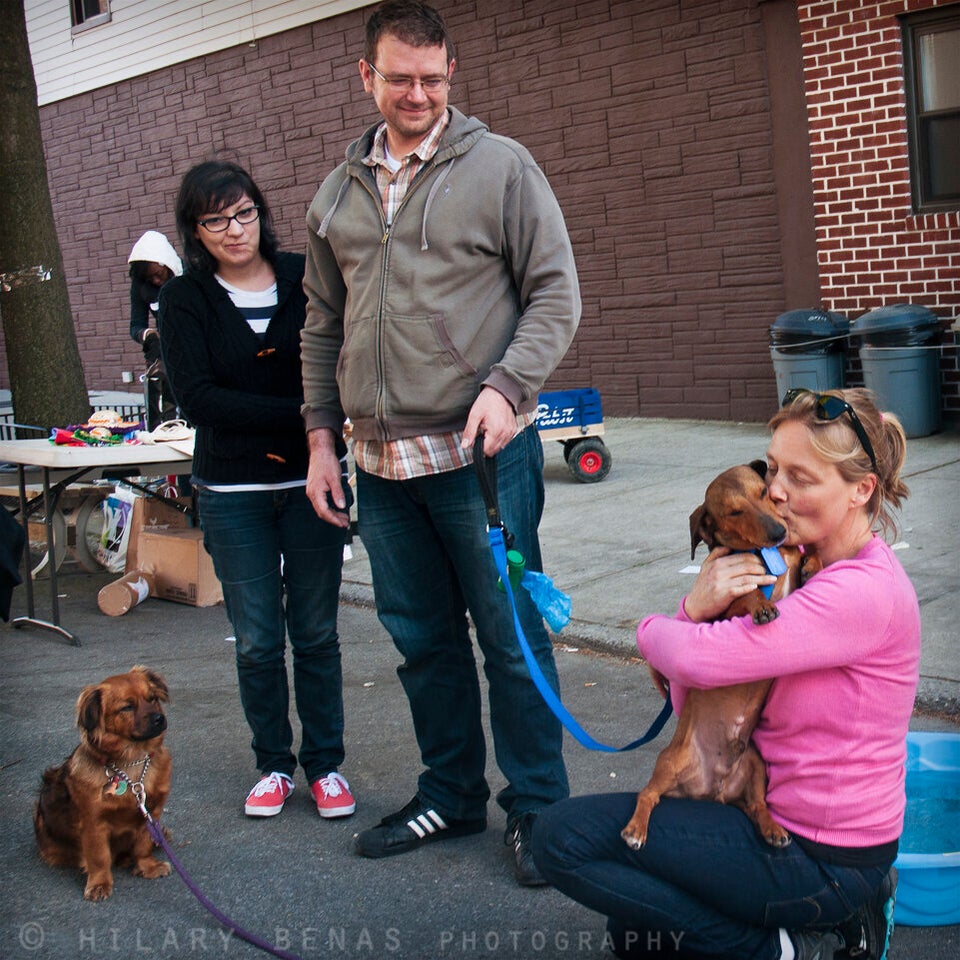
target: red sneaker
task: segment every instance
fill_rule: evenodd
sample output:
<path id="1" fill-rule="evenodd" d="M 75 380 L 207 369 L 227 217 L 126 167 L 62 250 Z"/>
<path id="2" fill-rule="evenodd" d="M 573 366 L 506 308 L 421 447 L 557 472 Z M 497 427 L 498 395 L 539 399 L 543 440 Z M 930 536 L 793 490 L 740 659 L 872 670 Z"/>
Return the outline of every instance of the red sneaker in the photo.
<path id="1" fill-rule="evenodd" d="M 311 784 L 311 791 L 316 803 L 318 812 L 321 817 L 328 818 L 344 817 L 353 814 L 356 809 L 356 803 L 346 780 L 338 772 L 331 772 L 326 776 L 318 779 Z"/>
<path id="2" fill-rule="evenodd" d="M 263 777 L 248 794 L 245 805 L 245 814 L 249 816 L 275 816 L 281 812 L 285 802 L 294 788 L 293 780 L 287 775 L 277 772 L 273 772 Z"/>

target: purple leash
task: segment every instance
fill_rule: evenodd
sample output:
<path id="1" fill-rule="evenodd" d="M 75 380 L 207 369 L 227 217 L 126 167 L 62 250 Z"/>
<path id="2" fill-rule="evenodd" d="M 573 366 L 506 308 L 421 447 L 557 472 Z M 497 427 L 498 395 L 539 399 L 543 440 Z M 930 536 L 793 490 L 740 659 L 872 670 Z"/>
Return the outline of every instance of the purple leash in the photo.
<path id="1" fill-rule="evenodd" d="M 156 845 L 163 849 L 172 865 L 188 888 L 202 905 L 224 926 L 241 939 L 281 960 L 302 960 L 298 955 L 279 949 L 260 937 L 246 930 L 217 908 L 201 891 L 180 863 L 170 847 L 159 824 L 153 819 L 145 805 L 145 792 L 140 784 L 133 784 L 134 792 L 140 809 L 147 821 L 147 829 Z"/>

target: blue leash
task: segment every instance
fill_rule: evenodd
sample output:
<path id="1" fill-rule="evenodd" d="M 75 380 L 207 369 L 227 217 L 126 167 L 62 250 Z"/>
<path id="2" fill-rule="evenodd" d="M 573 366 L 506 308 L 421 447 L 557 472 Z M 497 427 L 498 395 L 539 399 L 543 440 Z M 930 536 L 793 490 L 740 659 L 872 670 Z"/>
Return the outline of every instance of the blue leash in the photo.
<path id="1" fill-rule="evenodd" d="M 495 563 L 511 608 L 516 635 L 531 678 L 544 701 L 563 725 L 585 748 L 605 752 L 624 752 L 632 750 L 653 740 L 661 731 L 672 713 L 672 704 L 668 695 L 660 713 L 643 736 L 624 746 L 616 747 L 601 743 L 588 734 L 566 708 L 545 677 L 528 643 L 520 621 L 507 563 L 507 549 L 514 539 L 500 519 L 496 496 L 496 459 L 483 456 L 483 435 L 479 434 L 474 446 L 474 462 L 486 506 L 488 519 L 488 536 Z"/>

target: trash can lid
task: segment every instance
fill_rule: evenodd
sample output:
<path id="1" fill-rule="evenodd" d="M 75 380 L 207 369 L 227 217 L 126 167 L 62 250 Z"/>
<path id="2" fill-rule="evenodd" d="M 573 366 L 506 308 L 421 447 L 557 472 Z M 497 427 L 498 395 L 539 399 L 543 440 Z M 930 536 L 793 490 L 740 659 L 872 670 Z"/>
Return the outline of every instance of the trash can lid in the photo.
<path id="1" fill-rule="evenodd" d="M 810 337 L 828 337 L 848 332 L 849 322 L 843 314 L 816 309 L 795 309 L 779 315 L 770 327 L 770 332 L 801 334 Z"/>
<path id="2" fill-rule="evenodd" d="M 917 331 L 939 326 L 939 317 L 925 306 L 914 304 L 895 304 L 874 309 L 858 317 L 851 326 L 851 332 L 883 334 L 898 331 Z"/>

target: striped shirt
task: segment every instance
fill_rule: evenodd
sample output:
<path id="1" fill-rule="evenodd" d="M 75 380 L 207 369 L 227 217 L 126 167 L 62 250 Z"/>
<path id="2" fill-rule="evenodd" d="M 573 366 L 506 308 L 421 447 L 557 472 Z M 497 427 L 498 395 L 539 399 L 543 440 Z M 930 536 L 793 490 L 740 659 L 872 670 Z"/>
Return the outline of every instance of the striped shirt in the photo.
<path id="1" fill-rule="evenodd" d="M 234 286 L 215 274 L 216 280 L 227 292 L 233 302 L 252 330 L 263 343 L 265 334 L 278 303 L 278 295 L 276 282 L 263 291 L 253 291 L 243 290 Z"/>
<path id="2" fill-rule="evenodd" d="M 397 439 L 393 441 L 354 440 L 353 455 L 358 467 L 366 472 L 388 480 L 405 480 L 454 470 L 472 464 L 472 449 L 461 449 L 462 431 Z M 449 113 L 445 111 L 412 153 L 399 160 L 388 154 L 385 122 L 377 130 L 371 150 L 363 162 L 374 169 L 386 222 L 390 226 L 410 186 L 417 175 L 436 153 L 443 133 L 449 122 Z M 534 421 L 535 413 L 518 417 L 518 431 Z"/>

